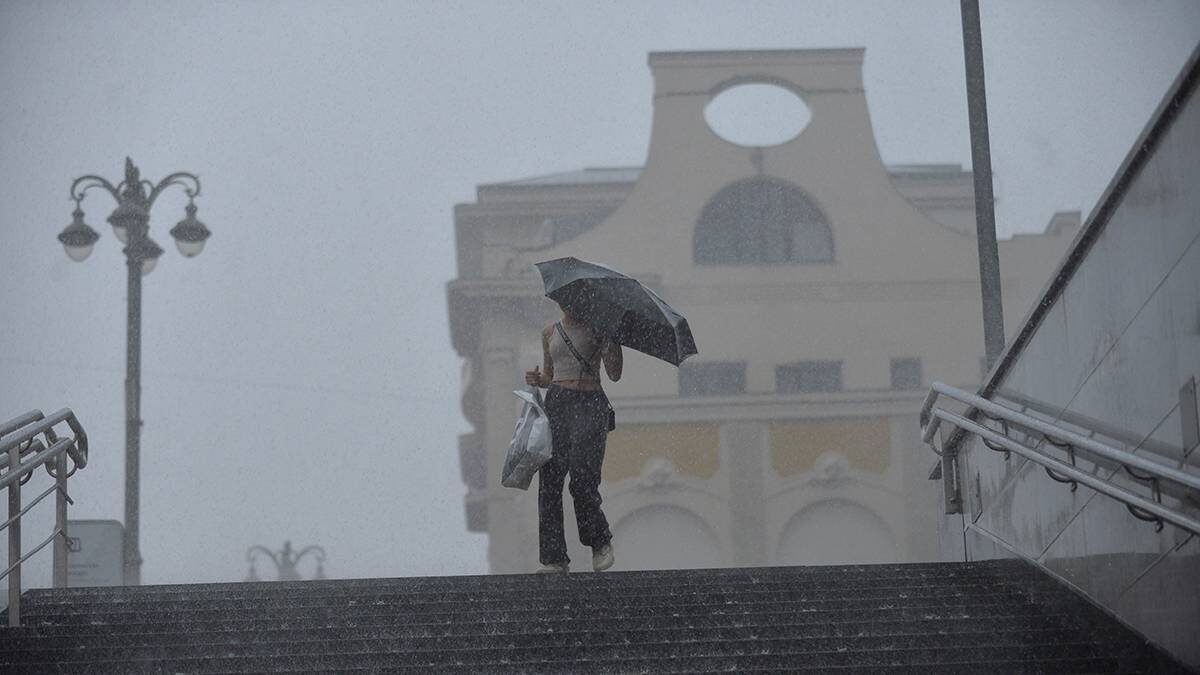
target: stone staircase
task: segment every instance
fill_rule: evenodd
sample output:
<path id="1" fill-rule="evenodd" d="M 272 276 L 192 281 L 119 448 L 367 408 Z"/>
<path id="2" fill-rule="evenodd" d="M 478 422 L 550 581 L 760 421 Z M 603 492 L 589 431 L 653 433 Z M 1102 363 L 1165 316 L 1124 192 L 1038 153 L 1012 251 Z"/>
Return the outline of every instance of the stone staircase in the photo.
<path id="1" fill-rule="evenodd" d="M 700 570 L 242 583 L 28 591 L 23 598 L 24 626 L 0 629 L 0 670 L 7 672 L 277 672 L 325 670 L 511 672 L 891 671 L 896 672 L 1187 672 L 1175 662 L 1028 562 L 1007 560 L 961 563 Z"/>

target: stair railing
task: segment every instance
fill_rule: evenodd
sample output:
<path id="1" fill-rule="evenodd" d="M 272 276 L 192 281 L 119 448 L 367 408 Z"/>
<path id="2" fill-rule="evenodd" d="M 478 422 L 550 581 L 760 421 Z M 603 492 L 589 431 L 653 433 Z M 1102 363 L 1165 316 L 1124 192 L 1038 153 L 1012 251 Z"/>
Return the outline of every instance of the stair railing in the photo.
<path id="1" fill-rule="evenodd" d="M 946 444 L 939 450 L 934 438 L 943 422 L 978 436 L 986 447 L 997 452 L 1013 452 L 1043 467 L 1049 477 L 1058 482 L 1071 485 L 1073 491 L 1081 484 L 1123 503 L 1135 518 L 1155 523 L 1160 531 L 1166 521 L 1195 534 L 1200 534 L 1200 521 L 1162 502 L 1162 483 L 1169 483 L 1182 489 L 1184 495 L 1200 503 L 1200 477 L 1122 449 L 1111 447 L 1092 438 L 1039 419 L 958 388 L 935 382 L 925 400 L 920 415 L 923 442 L 944 459 L 942 476 L 947 488 L 947 504 L 959 503 L 956 474 L 946 465 L 953 462 L 959 443 Z M 1150 484 L 1153 496 L 1149 499 L 1117 485 L 1110 480 L 1081 470 L 1074 464 L 1079 453 L 1088 455 L 1090 460 L 1116 463 L 1132 477 Z M 1024 431 L 1028 439 L 1039 439 L 1066 452 L 1065 462 L 1041 450 L 1042 443 L 1031 446 L 1010 436 L 1013 426 Z M 941 395 L 968 406 L 968 410 L 960 414 L 935 406 Z M 999 432 L 979 422 L 980 417 L 1000 425 Z"/>
<path id="2" fill-rule="evenodd" d="M 65 408 L 47 416 L 36 409 L 0 424 L 0 488 L 8 490 L 8 519 L 0 528 L 8 530 L 8 566 L 0 575 L 0 579 L 8 577 L 8 626 L 20 626 L 21 565 L 53 541 L 53 585 L 57 588 L 67 587 L 67 505 L 72 502 L 67 490 L 67 479 L 87 464 L 88 447 L 86 434 L 71 410 Z M 52 534 L 29 552 L 22 555 L 21 518 L 51 493 L 56 494 L 55 528 Z M 44 466 L 55 484 L 23 506 L 21 487 L 30 480 L 37 469 Z M 71 436 L 59 437 L 53 427 L 64 423 L 70 428 Z M 74 465 L 68 470 L 68 460 Z"/>

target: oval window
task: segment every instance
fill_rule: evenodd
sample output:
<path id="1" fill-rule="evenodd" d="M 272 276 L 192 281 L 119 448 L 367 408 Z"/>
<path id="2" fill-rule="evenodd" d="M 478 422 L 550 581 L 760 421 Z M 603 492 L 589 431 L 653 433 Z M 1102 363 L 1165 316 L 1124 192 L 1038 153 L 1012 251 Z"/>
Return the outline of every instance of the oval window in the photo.
<path id="1" fill-rule="evenodd" d="M 716 96 L 705 108 L 704 115 L 708 126 L 722 139 L 742 146 L 757 147 L 778 145 L 794 139 L 807 125 L 811 118 L 810 110 L 800 97 L 785 88 L 770 84 L 746 84 L 733 87 Z"/>

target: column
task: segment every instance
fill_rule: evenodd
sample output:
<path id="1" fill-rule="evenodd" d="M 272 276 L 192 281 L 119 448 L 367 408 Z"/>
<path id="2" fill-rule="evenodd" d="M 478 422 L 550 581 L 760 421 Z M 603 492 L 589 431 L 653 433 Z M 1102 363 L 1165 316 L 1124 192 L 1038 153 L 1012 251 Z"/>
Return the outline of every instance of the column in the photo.
<path id="1" fill-rule="evenodd" d="M 720 427 L 721 466 L 729 478 L 730 535 L 729 539 L 732 549 L 727 559 L 733 566 L 753 566 L 767 564 L 767 545 L 765 531 L 765 508 L 763 496 L 770 439 L 769 426 L 762 422 L 727 422 Z"/>

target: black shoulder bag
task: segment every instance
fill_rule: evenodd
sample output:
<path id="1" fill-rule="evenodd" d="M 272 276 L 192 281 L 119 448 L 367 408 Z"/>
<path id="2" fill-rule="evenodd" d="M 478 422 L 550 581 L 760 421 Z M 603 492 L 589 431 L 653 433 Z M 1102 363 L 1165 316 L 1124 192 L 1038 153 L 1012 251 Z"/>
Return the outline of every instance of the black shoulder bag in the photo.
<path id="1" fill-rule="evenodd" d="M 560 336 L 572 354 L 579 362 L 584 371 L 599 380 L 601 376 L 593 370 L 588 361 L 584 360 L 576 349 L 560 322 L 556 322 L 555 326 Z M 609 432 L 616 429 L 615 411 L 610 403 L 605 396 L 607 408 L 607 428 Z M 597 350 L 602 349 L 603 343 L 597 347 Z"/>

